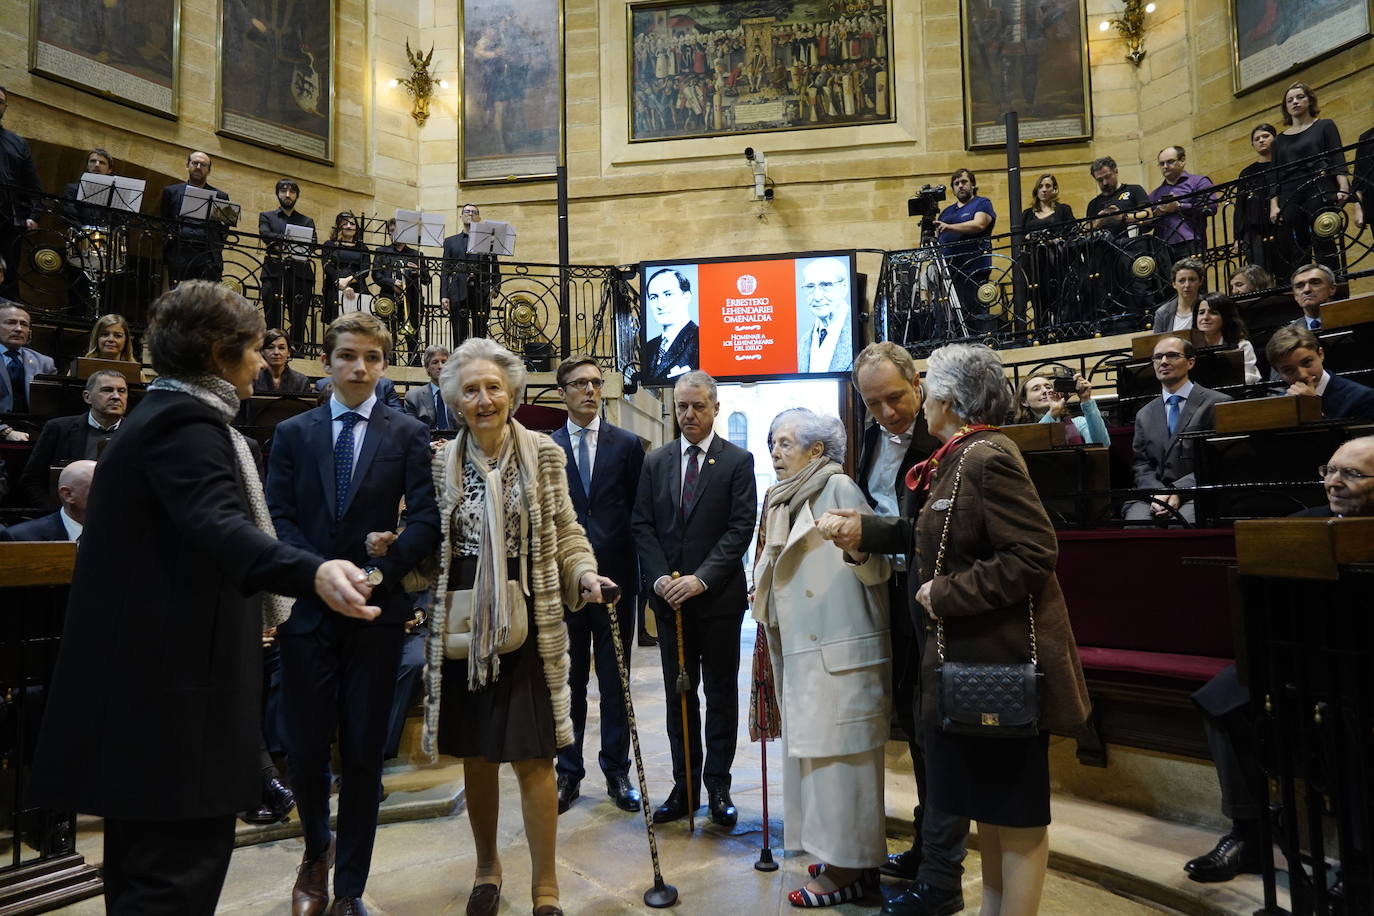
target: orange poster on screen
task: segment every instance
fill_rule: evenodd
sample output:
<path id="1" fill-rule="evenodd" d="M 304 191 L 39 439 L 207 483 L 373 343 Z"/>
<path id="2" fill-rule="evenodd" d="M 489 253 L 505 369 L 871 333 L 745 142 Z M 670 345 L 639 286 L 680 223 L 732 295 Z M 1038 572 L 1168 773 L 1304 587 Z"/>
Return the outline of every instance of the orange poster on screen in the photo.
<path id="1" fill-rule="evenodd" d="M 797 372 L 797 329 L 795 259 L 779 259 L 748 262 L 704 263 L 698 267 L 700 350 L 700 367 L 709 374 L 722 377 L 789 374 Z"/>

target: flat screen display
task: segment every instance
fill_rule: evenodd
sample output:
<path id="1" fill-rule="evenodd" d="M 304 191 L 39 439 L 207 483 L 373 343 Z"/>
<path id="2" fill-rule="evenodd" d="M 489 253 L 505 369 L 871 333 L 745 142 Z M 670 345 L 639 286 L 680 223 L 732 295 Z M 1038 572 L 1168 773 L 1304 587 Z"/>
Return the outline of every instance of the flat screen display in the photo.
<path id="1" fill-rule="evenodd" d="M 748 381 L 783 378 L 838 377 L 849 373 L 856 351 L 857 290 L 854 251 L 829 251 L 752 257 L 643 262 L 640 266 L 642 316 L 641 385 L 666 386 L 688 371 L 700 368 L 719 380 Z"/>

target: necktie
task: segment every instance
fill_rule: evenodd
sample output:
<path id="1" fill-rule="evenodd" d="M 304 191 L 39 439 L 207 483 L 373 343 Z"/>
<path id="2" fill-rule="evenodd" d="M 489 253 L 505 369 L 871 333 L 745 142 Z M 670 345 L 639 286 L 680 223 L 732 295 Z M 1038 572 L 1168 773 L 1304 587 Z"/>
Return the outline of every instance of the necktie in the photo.
<path id="1" fill-rule="evenodd" d="M 693 503 L 699 472 L 699 462 L 698 457 L 701 451 L 697 445 L 690 445 L 687 450 L 688 462 L 682 486 L 682 513 L 684 521 L 688 516 Z"/>
<path id="2" fill-rule="evenodd" d="M 819 328 L 818 340 L 818 344 L 823 346 L 827 333 L 827 328 L 823 327 Z"/>
<path id="3" fill-rule="evenodd" d="M 1309 328 L 1312 330 L 1317 330 L 1322 328 L 1322 321 L 1318 318 L 1313 318 L 1309 320 Z"/>
<path id="4" fill-rule="evenodd" d="M 590 497 L 591 481 L 591 461 L 589 445 L 589 429 L 580 429 L 577 457 L 578 468 L 584 493 Z"/>
<path id="5" fill-rule="evenodd" d="M 20 359 L 20 351 L 13 349 L 8 349 L 5 354 L 7 358 L 7 368 L 12 396 L 12 402 L 11 411 L 15 413 L 28 413 L 27 392 L 25 382 L 25 373 L 23 365 Z"/>
<path id="6" fill-rule="evenodd" d="M 342 429 L 336 441 L 334 451 L 336 518 L 342 517 L 352 475 L 354 455 L 354 426 L 362 418 L 359 414 L 349 411 L 337 417 L 342 423 Z"/>
<path id="7" fill-rule="evenodd" d="M 1167 414 L 1166 418 L 1168 433 L 1171 438 L 1175 434 L 1180 412 L 1180 405 L 1183 399 L 1181 396 L 1175 394 L 1170 396 L 1166 401 L 1167 407 Z"/>
<path id="8" fill-rule="evenodd" d="M 659 372 L 663 372 L 670 368 L 667 362 L 667 356 L 670 345 L 670 341 L 667 335 L 664 333 L 661 343 L 656 363 Z"/>
<path id="9" fill-rule="evenodd" d="M 435 408 L 435 416 L 434 429 L 439 429 L 444 430 L 452 428 L 446 405 L 439 390 L 436 390 L 434 394 Z"/>

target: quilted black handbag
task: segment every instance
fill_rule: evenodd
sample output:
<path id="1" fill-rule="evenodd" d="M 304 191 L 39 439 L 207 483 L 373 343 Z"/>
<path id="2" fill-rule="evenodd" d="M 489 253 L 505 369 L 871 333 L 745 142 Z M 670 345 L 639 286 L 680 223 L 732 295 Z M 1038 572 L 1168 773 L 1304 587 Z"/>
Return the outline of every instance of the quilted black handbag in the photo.
<path id="1" fill-rule="evenodd" d="M 1039 670 L 1032 596 L 1028 596 L 1029 641 L 1030 661 L 1025 663 L 981 663 L 948 661 L 945 656 L 944 619 L 937 617 L 936 630 L 938 665 L 935 669 L 938 681 L 938 705 L 941 729 L 949 733 L 1010 738 L 1035 736 L 1039 731 L 1043 671 Z M 988 443 L 974 442 L 967 446 L 956 469 L 955 480 L 946 514 L 934 572 L 937 576 L 942 572 L 951 519 L 961 480 L 963 461 L 969 449 Z"/>

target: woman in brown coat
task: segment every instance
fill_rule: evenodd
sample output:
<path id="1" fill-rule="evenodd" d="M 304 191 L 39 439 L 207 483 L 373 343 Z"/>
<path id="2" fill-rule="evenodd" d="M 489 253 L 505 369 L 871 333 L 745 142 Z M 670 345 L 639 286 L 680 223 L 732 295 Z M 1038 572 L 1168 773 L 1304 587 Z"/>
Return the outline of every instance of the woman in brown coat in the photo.
<path id="1" fill-rule="evenodd" d="M 983 868 L 982 914 L 1029 914 L 1037 911 L 1048 857 L 1049 790 L 1048 732 L 1072 732 L 1087 719 L 1089 703 L 1063 596 L 1054 573 L 1057 556 L 1056 536 L 1015 445 L 989 424 L 1007 413 L 1011 395 L 996 353 L 982 345 L 947 345 L 930 355 L 925 383 L 925 414 L 931 433 L 945 443 L 930 459 L 912 468 L 907 483 L 927 495 L 916 526 L 916 563 L 920 577 L 916 599 L 933 621 L 943 620 L 947 661 L 1015 663 L 1030 661 L 1030 604 L 1032 598 L 1039 665 L 1043 675 L 1039 736 L 1022 738 L 972 736 L 942 731 L 939 711 L 937 638 L 927 638 L 922 661 L 920 711 L 922 718 L 931 807 L 977 821 Z M 943 560 L 935 571 L 947 514 L 952 513 Z"/>

